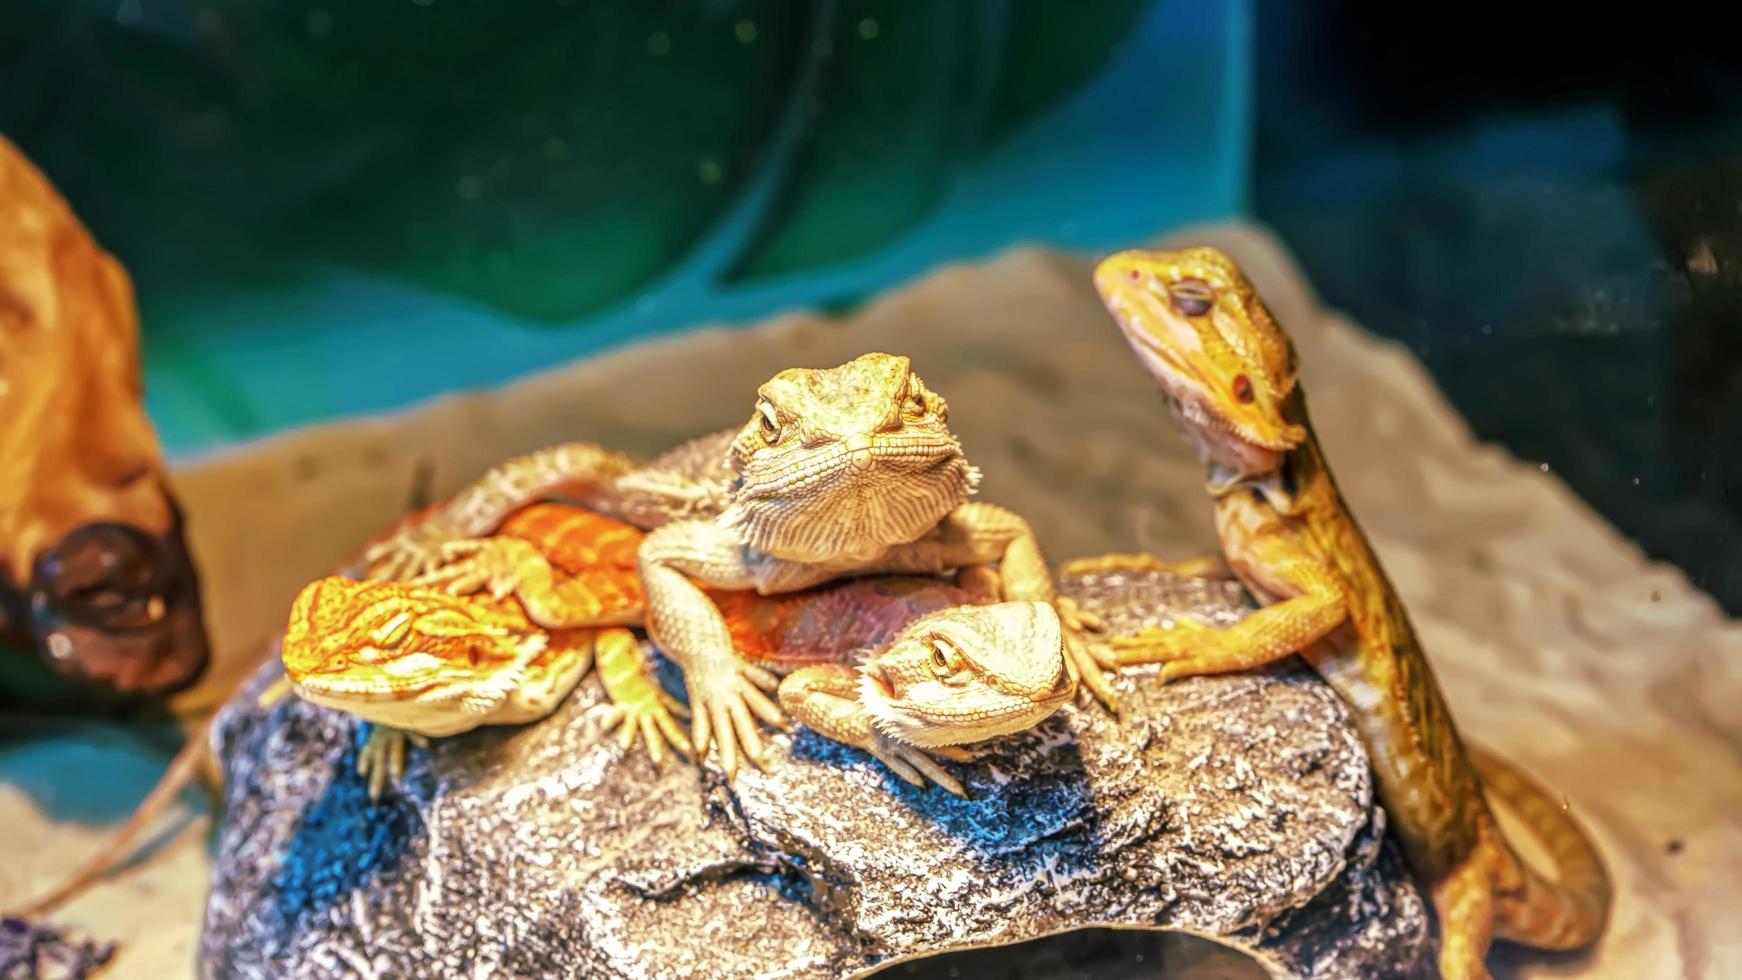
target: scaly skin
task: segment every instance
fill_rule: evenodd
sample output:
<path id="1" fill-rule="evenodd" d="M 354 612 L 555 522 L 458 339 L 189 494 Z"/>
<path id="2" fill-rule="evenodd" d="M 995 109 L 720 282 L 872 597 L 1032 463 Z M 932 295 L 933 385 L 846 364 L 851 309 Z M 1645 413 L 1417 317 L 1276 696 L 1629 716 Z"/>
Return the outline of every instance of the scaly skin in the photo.
<path id="1" fill-rule="evenodd" d="M 540 628 L 528 617 L 535 606 L 569 625 L 609 618 L 630 622 L 642 607 L 634 573 L 608 564 L 632 548 L 639 530 L 569 505 L 539 504 L 511 516 L 497 537 L 449 546 L 469 560 L 423 577 L 424 583 L 469 592 L 482 578 L 515 597 L 455 596 L 418 585 L 328 578 L 306 588 L 294 607 L 284 646 L 287 672 L 301 697 L 395 728 L 438 737 L 492 721 L 519 722 L 543 716 L 573 685 L 581 671 L 539 669 Z M 736 649 L 747 659 L 740 672 L 772 690 L 792 716 L 826 736 L 868 751 L 910 783 L 929 778 L 959 795 L 963 786 L 930 758 L 966 759 L 956 745 L 1032 727 L 1076 690 L 1064 660 L 1062 628 L 1050 603 L 998 600 L 981 575 L 969 573 L 980 587 L 959 587 L 937 578 L 873 576 L 770 597 L 747 591 L 708 590 Z M 653 749 L 659 732 L 688 751 L 654 691 L 636 701 L 646 708 L 639 721 Z M 403 765 L 403 743 L 396 735 L 366 756 L 377 782 Z M 620 659 L 642 683 L 650 683 L 632 654 Z M 553 534 L 535 550 L 513 535 Z M 541 692 L 529 707 L 523 703 L 528 684 Z M 518 562 L 514 570 L 491 569 L 498 562 Z M 591 546 L 606 527 L 606 547 Z M 610 688 L 609 665 L 600 668 Z"/>
<path id="2" fill-rule="evenodd" d="M 1164 679 L 1252 668 L 1298 651 L 1350 705 L 1371 755 L 1381 799 L 1413 868 L 1430 884 L 1442 929 L 1441 974 L 1446 977 L 1486 977 L 1484 959 L 1492 936 L 1553 950 L 1591 945 L 1605 929 L 1611 897 L 1609 880 L 1596 850 L 1560 805 L 1499 759 L 1466 751 L 1400 599 L 1342 499 L 1309 424 L 1292 346 L 1233 261 L 1211 248 L 1170 253 L 1125 252 L 1104 260 L 1095 272 L 1096 287 L 1141 362 L 1160 385 L 1177 421 L 1207 464 L 1220 541 L 1227 565 L 1264 607 L 1226 630 L 1185 623 L 1173 630 L 1149 630 L 1113 641 L 1121 663 L 1161 663 Z M 1525 864 L 1504 840 L 1484 795 L 1484 788 L 1513 807 L 1548 845 L 1560 872 L 1552 883 Z M 1124 555 L 1076 562 L 1071 571 L 1146 563 Z M 1197 571 L 1215 574 L 1215 563 L 1200 560 Z"/>
<path id="3" fill-rule="evenodd" d="M 457 497 L 444 512 L 371 550 L 374 577 L 415 578 L 465 555 L 454 543 L 489 533 L 514 509 L 558 490 L 587 505 L 652 530 L 639 550 L 639 568 L 649 602 L 648 629 L 684 670 L 693 715 L 692 736 L 698 751 L 716 742 L 725 771 L 734 774 L 741 754 L 756 763 L 762 751 L 756 719 L 778 728 L 785 721 L 732 650 L 729 630 L 704 589 L 752 590 L 765 595 L 799 590 L 838 578 L 869 573 L 936 573 L 952 568 L 997 562 L 1006 600 L 1053 602 L 1065 629 L 1069 670 L 1110 708 L 1114 697 L 1100 669 L 1112 662 L 1083 635 L 1099 624 L 1058 596 L 1034 535 L 1022 517 L 995 506 L 967 502 L 979 479 L 947 424 L 947 407 L 897 355 L 868 354 L 835 368 L 785 370 L 761 387 L 752 417 L 744 427 L 693 441 L 646 465 L 586 443 L 570 444 L 507 462 Z"/>
<path id="4" fill-rule="evenodd" d="M 399 582 L 328 577 L 305 586 L 292 605 L 281 651 L 288 682 L 303 699 L 351 713 L 373 725 L 358 764 L 374 796 L 402 773 L 406 740 L 448 736 L 487 724 L 520 724 L 540 719 L 556 708 L 596 660 L 627 750 L 642 736 L 656 765 L 663 761 L 667 742 L 685 754 L 691 749 L 672 716 L 685 710 L 651 679 L 638 645 L 624 625 L 640 623 L 645 604 L 635 569 L 635 551 L 644 535 L 638 528 L 580 508 L 541 504 L 523 509 L 502 522 L 499 536 L 478 541 L 518 573 L 496 579 L 496 594 L 462 597 Z M 471 592 L 478 583 L 459 578 L 460 592 Z"/>

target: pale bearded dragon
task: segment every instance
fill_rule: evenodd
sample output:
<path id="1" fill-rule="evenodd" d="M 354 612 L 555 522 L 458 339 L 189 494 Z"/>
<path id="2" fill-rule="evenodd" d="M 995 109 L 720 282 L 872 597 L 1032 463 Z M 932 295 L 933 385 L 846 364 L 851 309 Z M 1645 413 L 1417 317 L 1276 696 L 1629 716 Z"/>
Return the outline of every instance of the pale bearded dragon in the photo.
<path id="1" fill-rule="evenodd" d="M 761 758 L 761 737 L 754 718 L 778 727 L 785 721 L 749 664 L 733 652 L 729 627 L 702 587 L 752 590 L 765 595 L 801 590 L 839 577 L 875 573 L 933 573 L 996 561 L 1006 600 L 1053 602 L 1064 627 L 1068 671 L 1111 707 L 1113 693 L 1099 669 L 1112 661 L 1082 635 L 1099 624 L 1057 593 L 1033 533 L 1022 517 L 994 505 L 966 502 L 980 479 L 948 426 L 945 400 L 925 386 L 904 357 L 873 352 L 836 368 L 784 370 L 761 387 L 750 419 L 743 427 L 695 440 L 646 465 L 588 443 L 568 444 L 509 461 L 454 498 L 445 509 L 371 550 L 371 577 L 416 580 L 449 562 L 460 567 L 443 581 L 488 584 L 498 595 L 511 591 L 520 566 L 475 543 L 517 508 L 552 493 L 565 493 L 587 505 L 653 530 L 638 551 L 651 635 L 683 669 L 693 715 L 692 736 L 697 753 L 717 740 L 724 770 L 735 774 L 740 748 L 754 763 Z M 533 612 L 532 619 L 550 628 L 568 625 Z"/>
<path id="2" fill-rule="evenodd" d="M 1094 282 L 1141 363 L 1159 383 L 1173 414 L 1205 462 L 1226 567 L 1265 607 L 1233 626 L 1215 630 L 1182 619 L 1175 629 L 1146 631 L 1114 640 L 1121 664 L 1161 663 L 1163 679 L 1252 668 L 1298 652 L 1348 702 L 1369 749 L 1382 802 L 1412 867 L 1430 884 L 1442 935 L 1441 970 L 1444 977 L 1486 977 L 1484 959 L 1492 935 L 1543 948 L 1570 949 L 1592 944 L 1605 929 L 1611 898 L 1610 882 L 1594 847 L 1561 805 L 1506 762 L 1465 748 L 1399 597 L 1341 497 L 1308 421 L 1293 348 L 1236 264 L 1217 250 L 1201 248 L 1172 253 L 1125 252 L 1100 263 Z M 1483 789 L 1512 806 L 1546 845 L 1559 867 L 1556 881 L 1537 874 L 1504 841 Z M 1071 562 L 1066 572 L 1170 565 L 1136 555 Z M 1198 560 L 1183 565 L 1188 572 L 1215 573 L 1217 562 Z"/>

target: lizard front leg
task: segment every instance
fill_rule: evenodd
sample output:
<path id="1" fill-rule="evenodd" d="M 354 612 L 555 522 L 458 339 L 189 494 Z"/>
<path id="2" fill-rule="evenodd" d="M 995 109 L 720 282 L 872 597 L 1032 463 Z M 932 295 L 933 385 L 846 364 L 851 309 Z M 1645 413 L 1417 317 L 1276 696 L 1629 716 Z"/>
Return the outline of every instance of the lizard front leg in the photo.
<path id="1" fill-rule="evenodd" d="M 1300 651 L 1321 640 L 1348 620 L 1348 598 L 1339 579 L 1285 536 L 1271 536 L 1252 542 L 1251 567 L 1261 571 L 1267 591 L 1290 598 L 1267 605 L 1231 626 L 1216 630 L 1182 618 L 1171 628 L 1150 628 L 1111 641 L 1121 664 L 1162 663 L 1163 681 L 1201 674 L 1230 672 L 1261 666 Z"/>
<path id="2" fill-rule="evenodd" d="M 697 754 L 705 753 L 711 739 L 718 742 L 722 766 L 729 778 L 735 776 L 740 752 L 754 764 L 761 765 L 762 741 L 753 717 L 781 730 L 787 727 L 785 717 L 765 692 L 774 690 L 779 682 L 772 674 L 741 659 L 733 647 L 728 628 L 717 607 L 688 576 L 720 588 L 750 588 L 757 584 L 745 550 L 728 530 L 710 522 L 682 521 L 665 525 L 645 538 L 638 552 L 638 567 L 647 597 L 647 622 L 650 635 L 683 669 L 692 717 L 692 741 Z"/>
<path id="3" fill-rule="evenodd" d="M 954 795 L 966 797 L 965 787 L 932 759 L 931 755 L 955 761 L 972 761 L 972 752 L 953 745 L 923 749 L 894 740 L 876 729 L 870 715 L 859 701 L 860 677 L 855 669 L 834 663 L 804 667 L 786 676 L 778 687 L 779 704 L 796 720 L 828 738 L 870 753 L 906 782 L 923 788 L 927 777 Z"/>
<path id="4" fill-rule="evenodd" d="M 611 481 L 635 468 L 637 460 L 593 443 L 575 441 L 504 461 L 467 487 L 433 515 L 394 534 L 367 549 L 368 578 L 404 580 L 426 573 L 441 563 L 442 546 L 448 542 L 489 534 L 514 510 L 560 489 L 584 489 Z"/>
<path id="5" fill-rule="evenodd" d="M 676 723 L 675 716 L 689 717 L 689 710 L 664 690 L 650 672 L 650 667 L 639 643 L 628 629 L 613 628 L 597 632 L 594 643 L 600 681 L 613 702 L 606 730 L 615 728 L 620 732 L 619 743 L 624 752 L 631 751 L 638 737 L 642 739 L 655 766 L 662 766 L 668 744 L 684 755 L 691 755 L 691 742 Z"/>

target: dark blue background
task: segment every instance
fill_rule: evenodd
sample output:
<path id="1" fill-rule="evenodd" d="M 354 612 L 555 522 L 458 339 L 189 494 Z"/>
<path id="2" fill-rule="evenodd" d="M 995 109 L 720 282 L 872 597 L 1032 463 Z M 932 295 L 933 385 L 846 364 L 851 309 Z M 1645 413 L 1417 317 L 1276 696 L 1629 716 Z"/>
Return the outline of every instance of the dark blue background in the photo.
<path id="1" fill-rule="evenodd" d="M 1527 461 L 1543 462 L 1654 556 L 1676 562 L 1734 613 L 1742 612 L 1742 253 L 1742 63 L 1726 32 L 1678 3 L 1601 14 L 1595 9 L 1487 0 L 1429 7 L 1375 2 L 1311 3 L 1259 0 L 1252 211 L 1286 239 L 1326 301 L 1370 329 L 1405 342 L 1427 366 L 1480 437 L 1499 441 Z"/>

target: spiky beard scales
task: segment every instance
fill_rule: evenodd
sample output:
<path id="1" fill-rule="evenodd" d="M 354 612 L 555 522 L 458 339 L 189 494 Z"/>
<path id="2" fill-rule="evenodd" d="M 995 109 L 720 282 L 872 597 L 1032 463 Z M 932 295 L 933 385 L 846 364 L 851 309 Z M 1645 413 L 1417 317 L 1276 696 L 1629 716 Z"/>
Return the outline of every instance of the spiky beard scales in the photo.
<path id="1" fill-rule="evenodd" d="M 745 462 L 742 485 L 718 520 L 752 548 L 785 560 L 816 563 L 842 559 L 869 559 L 893 545 L 911 542 L 928 532 L 976 490 L 980 472 L 966 462 L 954 440 L 885 438 L 857 452 L 835 444 L 793 464 L 759 467 L 757 457 Z"/>

